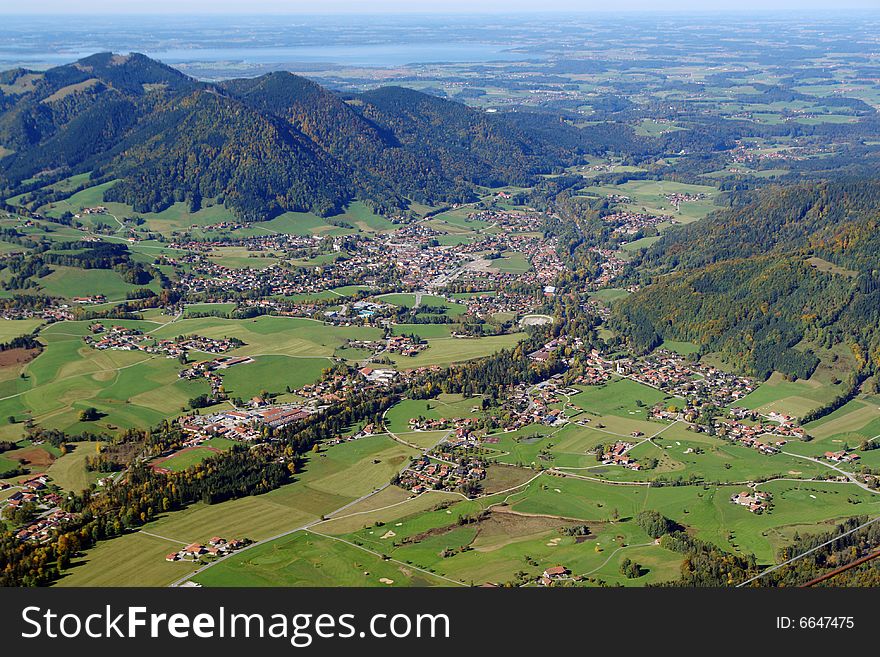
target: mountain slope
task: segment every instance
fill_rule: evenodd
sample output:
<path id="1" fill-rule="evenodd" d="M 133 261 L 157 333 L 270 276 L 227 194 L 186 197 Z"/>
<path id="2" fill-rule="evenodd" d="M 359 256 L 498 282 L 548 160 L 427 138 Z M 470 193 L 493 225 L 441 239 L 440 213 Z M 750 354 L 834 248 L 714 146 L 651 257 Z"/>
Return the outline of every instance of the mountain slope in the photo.
<path id="1" fill-rule="evenodd" d="M 0 190 L 5 196 L 33 190 L 70 175 L 90 171 L 94 180 L 117 180 L 106 199 L 127 202 L 140 211 L 157 211 L 185 198 L 196 205 L 202 197 L 220 197 L 245 220 L 260 220 L 288 210 L 307 210 L 326 215 L 338 212 L 350 201 L 362 198 L 382 210 L 405 209 L 409 199 L 432 205 L 473 199 L 476 185 L 527 184 L 537 175 L 571 163 L 586 147 L 583 133 L 566 124 L 543 121 L 541 129 L 531 132 L 518 126 L 524 119 L 487 114 L 450 101 L 406 89 L 392 87 L 343 98 L 306 79 L 287 73 L 273 73 L 253 79 L 229 81 L 219 85 L 203 84 L 140 54 L 124 56 L 103 53 L 41 73 L 18 70 L 0 75 L 0 146 L 13 152 L 0 160 Z"/>
<path id="2" fill-rule="evenodd" d="M 720 212 L 702 222 L 672 231 L 650 249 L 639 264 L 661 274 L 650 284 L 615 306 L 612 322 L 640 350 L 652 349 L 665 339 L 694 341 L 708 351 L 717 351 L 742 368 L 763 377 L 776 370 L 793 377 L 809 377 L 818 361 L 807 346 L 826 348 L 845 343 L 852 352 L 857 368 L 870 373 L 880 367 L 880 181 L 855 181 L 769 190 L 754 203 Z"/>

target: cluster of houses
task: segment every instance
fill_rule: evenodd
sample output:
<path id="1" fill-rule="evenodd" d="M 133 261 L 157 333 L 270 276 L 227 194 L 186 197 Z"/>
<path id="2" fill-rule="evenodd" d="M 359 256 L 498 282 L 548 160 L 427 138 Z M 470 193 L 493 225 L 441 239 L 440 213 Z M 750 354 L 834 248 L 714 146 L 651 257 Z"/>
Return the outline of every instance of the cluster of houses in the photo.
<path id="1" fill-rule="evenodd" d="M 508 415 L 504 420 L 504 431 L 512 431 L 533 424 L 542 424 L 546 426 L 562 427 L 570 421 L 562 407 L 552 408 L 552 406 L 567 403 L 567 398 L 579 394 L 580 390 L 563 386 L 561 374 L 557 374 L 533 386 L 522 384 L 515 387 L 508 395 L 503 406 Z"/>
<path id="2" fill-rule="evenodd" d="M 351 371 L 350 373 L 335 371 L 312 384 L 307 384 L 296 390 L 296 394 L 315 403 L 327 405 L 342 401 L 350 394 L 354 392 L 364 393 L 372 390 L 381 391 L 388 387 L 393 381 L 411 381 L 429 372 L 435 372 L 441 370 L 439 366 L 433 365 L 398 371 L 384 368 L 377 368 L 370 366 Z"/>
<path id="3" fill-rule="evenodd" d="M 156 340 L 138 329 L 115 325 L 107 329 L 100 322 L 90 326 L 91 335 L 84 336 L 84 341 L 94 349 L 103 350 L 107 349 L 133 351 L 141 351 L 146 353 L 163 354 L 170 358 L 177 358 L 185 355 L 190 351 L 209 353 L 223 353 L 242 345 L 240 341 L 228 338 L 216 339 L 196 335 L 180 336 L 173 339 Z"/>
<path id="4" fill-rule="evenodd" d="M 405 356 L 414 356 L 428 348 L 427 342 L 416 342 L 411 336 L 393 336 L 388 339 L 386 350 L 390 353 L 396 353 Z"/>
<path id="5" fill-rule="evenodd" d="M 832 452 L 833 451 L 826 451 L 823 455 L 825 459 L 835 463 L 852 463 L 860 460 L 860 456 L 857 454 L 845 449 Z"/>
<path id="6" fill-rule="evenodd" d="M 752 513 L 760 514 L 770 509 L 772 500 L 772 496 L 767 492 L 755 490 L 748 490 L 735 494 L 731 496 L 731 502 L 738 505 L 746 507 Z"/>
<path id="7" fill-rule="evenodd" d="M 599 273 L 591 283 L 592 289 L 599 289 L 610 286 L 613 281 L 622 274 L 628 261 L 621 257 L 616 250 L 596 246 L 589 249 L 596 253 L 600 259 Z"/>
<path id="8" fill-rule="evenodd" d="M 764 454 L 770 455 L 778 453 L 791 437 L 802 437 L 776 425 L 766 425 L 759 423 L 752 425 L 742 423 L 736 420 L 723 420 L 716 422 L 716 430 L 718 435 L 740 443 L 745 446 L 756 450 Z M 804 430 L 798 428 L 800 432 Z M 784 430 L 784 434 L 779 432 Z"/>
<path id="9" fill-rule="evenodd" d="M 47 514 L 28 524 L 24 527 L 18 530 L 15 534 L 16 539 L 22 541 L 32 541 L 40 543 L 46 542 L 52 539 L 56 534 L 58 529 L 70 522 L 77 519 L 77 515 L 56 508 Z"/>
<path id="10" fill-rule="evenodd" d="M 520 232 L 532 232 L 540 230 L 543 220 L 543 216 L 535 211 L 523 210 L 505 210 L 491 209 L 476 212 L 469 214 L 465 221 L 481 221 L 491 226 L 497 226 Z M 508 199 L 511 195 L 501 196 L 504 192 L 500 192 L 498 197 Z"/>
<path id="11" fill-rule="evenodd" d="M 668 216 L 661 216 L 625 211 L 610 214 L 602 217 L 602 221 L 613 226 L 613 234 L 628 235 L 634 235 L 646 229 L 653 228 L 664 222 L 675 223 L 674 219 Z"/>
<path id="12" fill-rule="evenodd" d="M 619 441 L 607 446 L 604 452 L 601 456 L 601 462 L 605 465 L 615 465 L 625 467 L 637 471 L 641 469 L 640 464 L 628 452 L 633 447 L 632 443 Z"/>
<path id="13" fill-rule="evenodd" d="M 465 300 L 468 314 L 483 319 L 488 319 L 499 313 L 510 313 L 521 315 L 529 312 L 535 307 L 534 298 L 529 295 L 511 291 L 499 290 L 495 292 L 486 292 L 476 293 Z"/>
<path id="14" fill-rule="evenodd" d="M 316 409 L 296 404 L 263 405 L 259 402 L 252 400 L 253 408 L 229 410 L 207 415 L 187 415 L 178 419 L 179 426 L 190 438 L 183 447 L 196 446 L 205 440 L 215 437 L 220 437 L 247 442 L 261 439 L 264 434 L 264 428 L 275 430 L 303 420 L 313 413 Z"/>
<path id="15" fill-rule="evenodd" d="M 424 455 L 414 460 L 399 476 L 398 485 L 409 490 L 416 495 L 429 490 L 454 490 L 467 481 L 480 481 L 486 477 L 486 466 L 484 462 L 471 456 L 461 456 L 466 452 L 453 447 L 447 443 L 438 447 L 429 455 Z"/>
<path id="16" fill-rule="evenodd" d="M 171 553 L 166 556 L 165 560 L 169 562 L 184 561 L 190 561 L 194 562 L 199 561 L 201 557 L 217 557 L 224 556 L 249 545 L 251 541 L 247 539 L 237 539 L 227 540 L 221 537 L 212 537 L 207 545 L 196 543 L 189 544 L 178 551 Z"/>
<path id="17" fill-rule="evenodd" d="M 584 359 L 584 364 L 583 373 L 578 376 L 577 383 L 587 385 L 601 385 L 608 382 L 613 378 L 611 361 L 607 359 L 596 349 L 591 349 Z"/>
<path id="18" fill-rule="evenodd" d="M 289 296 L 312 293 L 318 293 L 341 286 L 366 282 L 363 276 L 366 271 L 380 272 L 381 264 L 378 257 L 362 258 L 353 258 L 333 263 L 333 267 L 300 267 L 292 268 L 276 263 L 264 268 L 246 267 L 228 267 L 217 262 L 202 253 L 191 252 L 173 257 L 165 255 L 160 257 L 160 263 L 187 267 L 187 271 L 181 274 L 177 283 L 178 290 L 185 294 L 196 294 L 225 299 L 230 292 L 249 289 L 266 290 L 265 296 Z"/>
<path id="19" fill-rule="evenodd" d="M 94 207 L 89 207 L 81 209 L 79 213 L 74 214 L 74 218 L 81 218 L 82 216 L 95 215 L 99 215 L 108 214 L 108 209 L 104 206 L 96 206 Z"/>
<path id="20" fill-rule="evenodd" d="M 755 382 L 749 378 L 730 373 L 698 362 L 690 362 L 680 355 L 666 350 L 659 350 L 647 356 L 636 359 L 620 359 L 608 362 L 614 369 L 615 373 L 677 397 L 692 399 L 698 404 L 709 403 L 720 407 L 729 406 L 746 396 L 756 388 Z"/>
<path id="21" fill-rule="evenodd" d="M 680 206 L 684 203 L 698 201 L 707 198 L 706 193 L 696 193 L 690 194 L 677 192 L 679 193 L 668 193 L 664 195 L 667 201 L 672 204 L 676 211 L 680 211 Z"/>
<path id="22" fill-rule="evenodd" d="M 16 531 L 15 536 L 17 540 L 26 541 L 45 542 L 53 537 L 57 528 L 76 518 L 75 514 L 65 512 L 58 508 L 62 501 L 62 497 L 49 486 L 50 477 L 46 474 L 36 474 L 16 484 L 0 482 L 0 490 L 6 490 L 12 488 L 18 488 L 0 506 L 3 510 L 10 509 L 16 509 L 29 506 L 40 514 L 37 518 Z"/>
<path id="23" fill-rule="evenodd" d="M 42 319 L 49 323 L 68 320 L 73 320 L 75 316 L 73 310 L 65 303 L 57 304 L 53 302 L 49 305 L 40 308 L 20 307 L 5 307 L 0 310 L 0 320 L 14 320 L 31 319 L 35 318 Z"/>
<path id="24" fill-rule="evenodd" d="M 533 283 L 547 289 L 565 268 L 558 254 L 556 240 L 535 235 L 545 216 L 535 211 L 491 211 L 474 213 L 470 218 L 508 229 L 480 234 L 479 238 L 465 244 L 447 245 L 436 239 L 443 234 L 426 222 L 403 224 L 395 231 L 377 235 L 352 235 L 334 239 L 333 251 L 345 252 L 326 267 L 290 267 L 278 262 L 259 268 L 226 266 L 212 256 L 214 251 L 231 246 L 243 247 L 252 252 L 270 251 L 300 258 L 328 250 L 327 237 L 278 235 L 241 239 L 179 240 L 186 253 L 160 257 L 161 263 L 186 268 L 177 284 L 179 293 L 228 300 L 232 290 L 257 289 L 266 290 L 261 301 L 319 292 L 347 285 L 392 288 L 403 291 L 441 289 L 456 281 L 460 288 L 495 291 L 499 294 L 477 296 L 463 301 L 468 313 L 484 318 L 502 312 L 526 313 L 533 309 L 535 300 L 526 294 L 502 292 L 512 282 Z M 377 300 L 362 300 L 337 307 L 310 307 L 278 309 L 313 316 L 321 312 L 326 320 L 336 322 L 355 322 L 380 325 L 388 306 Z M 505 271 L 484 258 L 486 253 L 512 253 L 519 254 L 529 262 L 528 271 Z M 424 348 L 414 344 L 399 344 L 403 352 L 414 354 Z"/>

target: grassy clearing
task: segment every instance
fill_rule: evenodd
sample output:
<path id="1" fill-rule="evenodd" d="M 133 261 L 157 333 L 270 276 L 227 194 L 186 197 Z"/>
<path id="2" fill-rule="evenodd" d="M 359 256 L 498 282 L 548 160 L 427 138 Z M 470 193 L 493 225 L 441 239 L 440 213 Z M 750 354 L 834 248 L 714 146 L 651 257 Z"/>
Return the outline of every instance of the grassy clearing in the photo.
<path id="1" fill-rule="evenodd" d="M 181 472 L 204 461 L 209 458 L 217 455 L 217 451 L 204 447 L 196 447 L 182 451 L 161 462 L 160 467 L 176 472 Z"/>
<path id="2" fill-rule="evenodd" d="M 610 383 L 599 386 L 585 386 L 580 388 L 584 392 L 572 398 L 572 404 L 591 413 L 601 415 L 617 415 L 622 417 L 638 419 L 647 419 L 650 408 L 657 403 L 667 398 L 665 394 L 653 388 L 628 379 L 619 379 Z"/>
<path id="3" fill-rule="evenodd" d="M 127 293 L 144 286 L 138 286 L 125 282 L 119 273 L 112 270 L 96 269 L 83 269 L 61 266 L 52 266 L 52 273 L 38 281 L 45 294 L 67 298 L 103 294 L 111 301 L 122 301 Z M 157 281 L 152 281 L 147 287 L 156 291 L 160 289 Z"/>
<path id="4" fill-rule="evenodd" d="M 47 472 L 55 483 L 64 490 L 78 493 L 88 487 L 103 475 L 97 472 L 89 472 L 86 468 L 86 458 L 97 454 L 97 448 L 102 443 L 88 442 L 76 442 L 68 444 L 68 453 L 58 459 L 48 468 Z"/>
<path id="5" fill-rule="evenodd" d="M 257 547 L 235 556 L 196 576 L 194 580 L 205 586 L 325 586 L 387 587 L 440 585 L 442 580 L 393 562 L 385 561 L 379 556 L 338 540 L 311 532 L 299 532 L 290 536 Z"/>
<path id="6" fill-rule="evenodd" d="M 408 422 L 412 418 L 423 417 L 429 419 L 478 417 L 479 411 L 472 410 L 480 407 L 481 397 L 466 398 L 456 394 L 441 394 L 438 398 L 426 400 L 403 400 L 387 411 L 385 418 L 386 425 L 391 432 L 406 432 L 410 430 Z"/>
<path id="7" fill-rule="evenodd" d="M 682 355 L 687 355 L 699 353 L 700 347 L 694 343 L 683 341 L 677 341 L 665 340 L 660 346 L 660 348 Z"/>
<path id="8" fill-rule="evenodd" d="M 320 378 L 322 371 L 331 365 L 331 360 L 322 357 L 311 358 L 276 355 L 274 356 L 257 356 L 254 362 L 229 369 L 223 376 L 224 387 L 228 394 L 247 400 L 265 391 L 272 393 L 282 393 L 288 388 L 295 389 L 314 382 Z"/>
<path id="9" fill-rule="evenodd" d="M 142 531 L 101 543 L 77 560 L 58 586 L 164 586 L 194 570 L 188 564 L 164 562 L 165 554 L 192 541 L 206 542 L 213 535 L 261 540 L 307 524 L 384 485 L 416 452 L 384 436 L 375 436 L 330 447 L 317 455 L 311 454 L 305 470 L 296 481 L 264 495 L 247 497 L 214 505 L 196 504 L 184 510 L 167 514 L 144 527 Z M 163 537 L 159 539 L 149 536 L 144 531 Z"/>
<path id="10" fill-rule="evenodd" d="M 429 348 L 415 356 L 409 357 L 395 354 L 391 358 L 398 367 L 402 369 L 420 367 L 430 365 L 445 365 L 465 361 L 490 355 L 506 348 L 511 348 L 527 336 L 523 333 L 477 338 L 440 338 L 428 340 Z"/>
<path id="11" fill-rule="evenodd" d="M 841 385 L 825 384 L 813 378 L 809 380 L 787 381 L 779 373 L 774 373 L 766 382 L 762 384 L 754 391 L 739 401 L 738 405 L 763 412 L 775 411 L 800 416 L 812 409 L 820 406 L 837 394 Z"/>
<path id="12" fill-rule="evenodd" d="M 17 337 L 31 333 L 43 324 L 43 321 L 39 319 L 32 319 L 14 320 L 0 319 L 0 343 L 5 342 Z"/>

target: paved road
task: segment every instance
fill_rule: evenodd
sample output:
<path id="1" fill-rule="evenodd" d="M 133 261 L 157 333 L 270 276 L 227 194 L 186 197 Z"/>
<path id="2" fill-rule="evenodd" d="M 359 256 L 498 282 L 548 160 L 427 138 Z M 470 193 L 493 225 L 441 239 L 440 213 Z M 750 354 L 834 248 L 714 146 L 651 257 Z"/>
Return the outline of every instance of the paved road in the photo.
<path id="1" fill-rule="evenodd" d="M 387 483 L 382 486 L 310 522 L 253 543 L 244 548 L 223 556 L 199 568 L 193 572 L 171 583 L 169 587 L 177 587 L 213 566 L 233 556 L 238 555 L 247 550 L 301 531 L 309 530 L 313 526 L 318 525 L 349 508 L 371 497 L 389 487 L 391 483 Z M 426 453 L 434 447 L 425 449 L 402 440 L 389 431 L 388 435 L 398 442 L 418 450 L 422 453 Z M 451 433 L 451 429 L 439 440 L 437 444 L 446 439 Z M 408 460 L 399 472 L 401 473 L 410 465 Z"/>
<path id="2" fill-rule="evenodd" d="M 871 493 L 878 494 L 879 491 L 873 489 L 868 486 L 851 473 L 841 469 L 832 464 L 822 460 L 785 451 L 780 452 L 782 453 L 797 458 L 803 459 L 829 468 L 847 477 L 850 481 L 850 482 Z"/>

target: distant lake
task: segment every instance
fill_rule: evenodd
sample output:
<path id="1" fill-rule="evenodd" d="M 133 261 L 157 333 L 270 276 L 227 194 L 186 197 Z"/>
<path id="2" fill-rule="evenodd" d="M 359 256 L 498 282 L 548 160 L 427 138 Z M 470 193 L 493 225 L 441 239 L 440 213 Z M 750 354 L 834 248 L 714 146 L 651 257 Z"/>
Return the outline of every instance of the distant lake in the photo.
<path id="1" fill-rule="evenodd" d="M 476 62 L 492 60 L 518 60 L 528 58 L 527 54 L 510 52 L 503 45 L 472 43 L 444 43 L 379 44 L 343 46 L 338 45 L 255 48 L 177 49 L 147 53 L 152 57 L 170 63 L 177 63 L 193 61 L 245 61 L 259 64 L 297 62 L 316 62 L 363 66 L 390 67 L 413 63 L 448 62 Z"/>
<path id="2" fill-rule="evenodd" d="M 195 62 L 244 62 L 254 64 L 306 63 L 329 63 L 354 66 L 391 67 L 414 63 L 508 61 L 525 60 L 534 54 L 511 52 L 509 45 L 467 42 L 419 43 L 392 43 L 384 44 L 254 47 L 242 46 L 211 48 L 177 48 L 157 50 L 141 49 L 136 50 L 168 64 Z M 70 49 L 59 52 L 36 52 L 32 50 L 13 49 L 0 47 L 0 65 L 26 63 L 55 65 L 72 61 L 103 50 L 117 49 L 97 43 L 89 50 Z"/>

